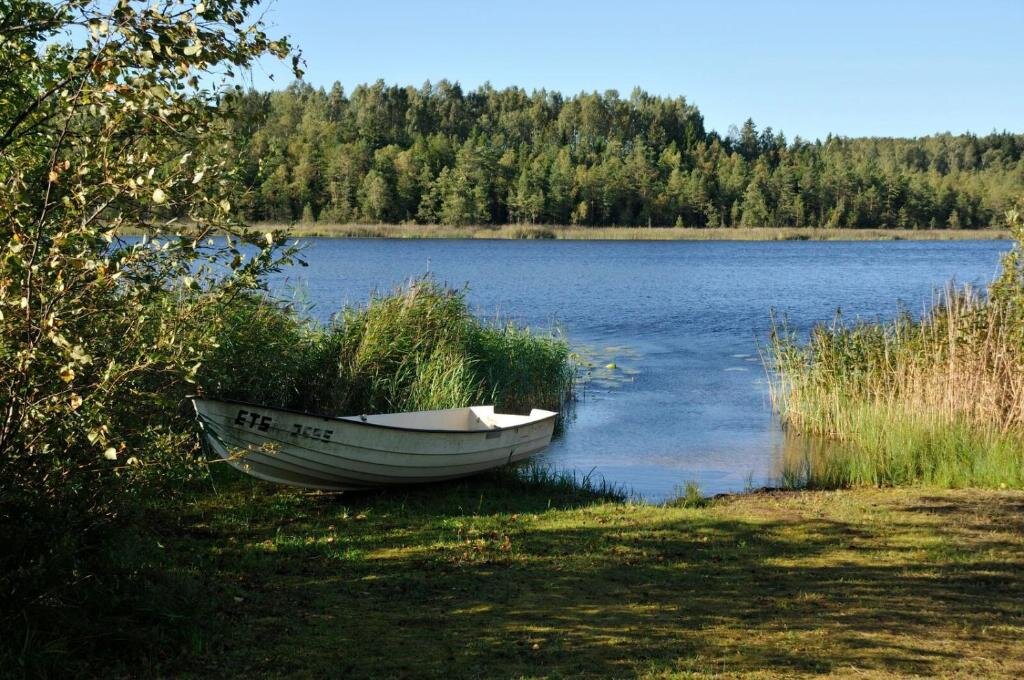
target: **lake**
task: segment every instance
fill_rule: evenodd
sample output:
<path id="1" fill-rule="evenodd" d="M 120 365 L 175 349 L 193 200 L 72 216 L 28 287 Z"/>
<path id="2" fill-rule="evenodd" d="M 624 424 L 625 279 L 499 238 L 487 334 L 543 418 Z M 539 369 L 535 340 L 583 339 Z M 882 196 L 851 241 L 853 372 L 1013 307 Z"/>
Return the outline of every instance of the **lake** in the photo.
<path id="1" fill-rule="evenodd" d="M 902 307 L 918 314 L 948 281 L 985 285 L 995 276 L 1008 241 L 828 242 L 708 242 L 307 239 L 305 253 L 310 266 L 292 268 L 273 281 L 275 293 L 298 296 L 323 320 L 345 304 L 363 304 L 373 291 L 387 291 L 402 282 L 429 272 L 439 280 L 466 289 L 468 302 L 480 317 L 509 319 L 536 329 L 556 328 L 596 366 L 564 431 L 540 458 L 557 467 L 600 476 L 650 501 L 663 501 L 692 480 L 708 495 L 774 484 L 776 465 L 784 440 L 768 401 L 767 376 L 757 352 L 767 344 L 771 309 L 786 317 L 792 330 L 804 333 L 817 322 L 831 320 L 839 309 L 846 320 L 892 318 Z"/>

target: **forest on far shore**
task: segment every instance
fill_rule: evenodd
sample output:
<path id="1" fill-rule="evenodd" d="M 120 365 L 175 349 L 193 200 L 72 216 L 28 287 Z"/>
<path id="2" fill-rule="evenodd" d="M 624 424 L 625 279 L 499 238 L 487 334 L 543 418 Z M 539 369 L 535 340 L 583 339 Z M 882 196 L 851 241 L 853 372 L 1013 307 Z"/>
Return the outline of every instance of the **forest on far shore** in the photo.
<path id="1" fill-rule="evenodd" d="M 1003 224 L 1004 213 L 1024 196 L 1024 133 L 942 134 L 918 138 L 851 138 L 836 136 L 814 141 L 792 138 L 748 120 L 725 135 L 706 129 L 700 110 L 681 97 L 663 98 L 636 89 L 627 99 L 612 91 L 564 96 L 555 92 L 484 86 L 468 92 L 448 80 L 418 88 L 390 86 L 380 81 L 346 92 L 338 83 L 327 91 L 298 82 L 279 92 L 232 92 L 220 104 L 233 115 L 231 126 L 245 194 L 238 205 L 246 220 L 280 222 L 484 224 L 523 223 L 697 227 L 746 226 L 882 228 L 978 228 Z"/>

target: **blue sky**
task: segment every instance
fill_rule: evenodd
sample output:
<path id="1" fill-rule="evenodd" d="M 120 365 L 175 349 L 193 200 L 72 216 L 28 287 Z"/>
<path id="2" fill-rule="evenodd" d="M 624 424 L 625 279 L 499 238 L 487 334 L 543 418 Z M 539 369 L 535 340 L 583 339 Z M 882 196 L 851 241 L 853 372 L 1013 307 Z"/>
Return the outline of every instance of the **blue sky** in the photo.
<path id="1" fill-rule="evenodd" d="M 1024 131 L 1024 0 L 900 1 L 655 2 L 555 1 L 482 2 L 278 0 L 266 6 L 271 33 L 288 33 L 305 54 L 307 82 L 326 87 L 339 80 L 349 91 L 355 84 L 380 80 L 403 85 L 450 79 L 469 89 L 488 81 L 498 89 L 509 85 L 572 92 L 615 89 L 626 97 L 635 85 L 655 94 L 685 97 L 700 108 L 709 127 L 723 132 L 751 115 L 759 125 L 812 139 L 833 132 L 846 135 L 913 136 L 943 131 L 987 133 L 993 129 Z M 289 80 L 286 69 L 270 63 L 252 74 L 256 87 L 284 86 Z"/>

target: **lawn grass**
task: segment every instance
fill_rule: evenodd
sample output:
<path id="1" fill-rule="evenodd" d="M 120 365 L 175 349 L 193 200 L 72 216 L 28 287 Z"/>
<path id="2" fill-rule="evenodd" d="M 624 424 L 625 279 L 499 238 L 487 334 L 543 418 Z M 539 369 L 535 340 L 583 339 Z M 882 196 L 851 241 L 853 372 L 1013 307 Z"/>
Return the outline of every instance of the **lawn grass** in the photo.
<path id="1" fill-rule="evenodd" d="M 456 227 L 442 225 L 346 224 L 314 223 L 310 224 L 258 224 L 253 227 L 261 230 L 288 229 L 296 237 L 377 238 L 504 239 L 618 240 L 728 240 L 751 241 L 804 240 L 933 240 L 1008 239 L 1010 233 L 1003 229 L 984 229 L 962 230 L 943 229 L 927 230 L 885 229 L 787 228 L 749 228 L 611 227 L 586 227 L 562 225 L 479 225 Z"/>
<path id="2" fill-rule="evenodd" d="M 606 489 L 581 490 L 540 476 L 524 482 L 506 473 L 444 485 L 360 495 L 329 495 L 291 491 L 235 476 L 179 507 L 160 510 L 159 532 L 149 538 L 160 567 L 187 596 L 190 613 L 142 634 L 151 642 L 143 653 L 100 662 L 76 657 L 71 669 L 96 673 L 208 677 L 487 678 L 630 677 L 657 678 L 729 676 L 780 678 L 830 673 L 861 677 L 941 674 L 974 677 L 1021 677 L 1024 665 L 1024 493 L 1014 491 L 870 489 L 824 492 L 764 492 L 714 499 L 702 507 L 654 506 L 628 502 Z"/>

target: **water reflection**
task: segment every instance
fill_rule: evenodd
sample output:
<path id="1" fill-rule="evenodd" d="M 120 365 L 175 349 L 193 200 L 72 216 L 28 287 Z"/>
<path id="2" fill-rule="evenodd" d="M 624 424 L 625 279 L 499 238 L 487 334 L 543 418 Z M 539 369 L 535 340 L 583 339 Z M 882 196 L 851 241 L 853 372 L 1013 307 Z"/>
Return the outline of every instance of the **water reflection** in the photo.
<path id="1" fill-rule="evenodd" d="M 847 444 L 815 435 L 801 434 L 790 428 L 778 426 L 775 430 L 775 436 L 772 443 L 773 455 L 772 474 L 773 482 L 771 486 L 779 488 L 801 488 L 805 486 L 812 473 L 819 470 L 825 461 L 839 453 Z"/>

